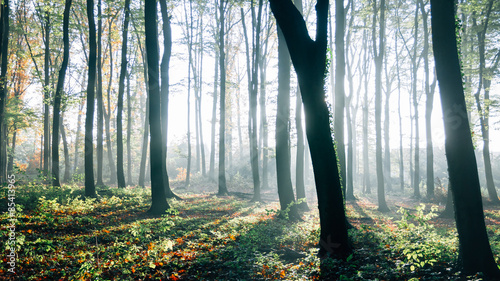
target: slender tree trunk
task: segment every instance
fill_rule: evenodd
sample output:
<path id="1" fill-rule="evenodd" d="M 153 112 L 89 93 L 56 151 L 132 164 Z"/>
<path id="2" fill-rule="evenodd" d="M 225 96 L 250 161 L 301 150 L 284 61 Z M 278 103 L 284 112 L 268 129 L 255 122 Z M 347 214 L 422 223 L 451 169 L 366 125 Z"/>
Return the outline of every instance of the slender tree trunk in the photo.
<path id="1" fill-rule="evenodd" d="M 103 114 L 105 119 L 106 139 L 107 150 L 108 158 L 108 162 L 110 173 L 110 179 L 109 183 L 112 184 L 116 183 L 117 177 L 115 163 L 113 159 L 112 147 L 111 136 L 111 130 L 110 126 L 111 120 L 111 93 L 113 74 L 113 50 L 111 42 L 111 36 L 108 36 L 109 40 L 108 44 L 109 50 L 110 61 L 109 66 L 110 70 L 107 93 L 107 114 L 103 106 Z M 112 23 L 110 20 L 109 24 L 109 28 L 111 29 Z"/>
<path id="2" fill-rule="evenodd" d="M 381 115 L 382 89 L 382 65 L 385 48 L 385 0 L 381 0 L 379 9 L 377 9 L 376 1 L 374 1 L 373 30 L 372 28 L 373 45 L 375 68 L 375 73 L 376 77 L 375 82 L 375 114 L 376 136 L 376 159 L 377 181 L 378 188 L 377 189 L 379 211 L 385 212 L 389 211 L 385 198 L 384 174 L 383 170 L 382 141 L 381 124 L 382 126 Z M 378 10 L 380 10 L 379 31 L 379 38 L 378 49 L 377 51 L 376 32 L 376 15 Z"/>
<path id="3" fill-rule="evenodd" d="M 44 19 L 44 29 L 45 33 L 44 48 L 45 48 L 44 55 L 44 116 L 44 156 L 43 169 L 45 177 L 49 177 L 50 145 L 50 101 L 50 60 L 50 40 L 51 20 L 49 11 L 46 11 Z M 4 28 L 5 30 L 5 23 Z"/>
<path id="4" fill-rule="evenodd" d="M 79 146 L 80 142 L 81 126 L 81 118 L 83 114 L 83 108 L 85 104 L 85 99 L 82 99 L 82 100 L 79 106 L 79 110 L 77 120 L 77 128 L 75 140 L 75 146 L 74 153 L 75 157 L 74 158 L 74 162 L 73 173 L 77 173 L 78 166 L 79 162 L 78 155 L 79 157 Z"/>
<path id="5" fill-rule="evenodd" d="M 124 174 L 123 139 L 123 123 L 122 125 L 123 102 L 125 83 L 125 77 L 127 74 L 127 68 L 128 60 L 127 62 L 128 39 L 128 32 L 130 9 L 130 0 L 125 0 L 125 12 L 123 28 L 121 55 L 121 68 L 120 73 L 118 94 L 117 117 L 117 170 L 118 188 L 125 188 L 126 186 L 125 178 Z"/>
<path id="6" fill-rule="evenodd" d="M 366 32 L 363 34 L 364 62 L 363 72 L 364 82 L 364 96 L 362 109 L 363 111 L 363 174 L 364 174 L 363 181 L 363 193 L 367 194 L 371 194 L 370 170 L 369 167 L 369 157 L 368 134 L 369 120 L 368 118 L 369 114 L 368 91 L 368 45 L 367 47 L 368 40 Z M 367 24 L 365 19 L 365 26 Z"/>
<path id="7" fill-rule="evenodd" d="M 162 159 L 163 155 L 162 140 L 161 107 L 161 102 L 159 78 L 159 56 L 158 43 L 157 20 L 157 5 L 155 0 L 146 0 L 144 9 L 146 38 L 145 37 L 148 66 L 148 78 L 149 90 L 148 94 L 149 98 L 149 121 L 151 137 L 150 148 L 151 174 L 151 181 L 152 203 L 148 212 L 156 215 L 163 214 L 169 207 L 166 197 L 164 183 L 164 167 Z"/>
<path id="8" fill-rule="evenodd" d="M 417 1 L 417 3 L 415 14 L 414 26 L 415 26 L 413 38 L 414 38 L 413 54 L 412 59 L 412 89 L 413 93 L 412 95 L 414 111 L 415 129 L 415 133 L 414 172 L 413 183 L 414 191 L 414 198 L 420 198 L 420 147 L 419 145 L 420 141 L 419 137 L 420 133 L 419 126 L 419 118 L 417 84 L 417 59 L 418 37 L 418 15 L 419 5 Z"/>
<path id="9" fill-rule="evenodd" d="M 131 186 L 133 185 L 132 178 L 132 159 L 131 150 L 132 118 L 132 108 L 130 88 L 130 73 L 128 73 L 127 76 L 127 138 L 126 142 L 127 148 L 127 184 Z"/>
<path id="10" fill-rule="evenodd" d="M 96 32 L 94 16 L 94 0 L 87 0 L 87 15 L 89 23 L 89 55 L 88 70 L 87 99 L 87 107 L 85 129 L 85 196 L 90 197 L 96 197 L 94 176 L 93 163 L 93 129 L 94 113 L 95 93 L 96 59 L 97 46 L 96 39 Z"/>
<path id="11" fill-rule="evenodd" d="M 7 131 L 5 119 L 5 109 L 8 96 L 7 95 L 7 80 L 6 80 L 8 64 L 8 56 L 9 34 L 10 29 L 9 20 L 10 9 L 8 0 L 5 0 L 1 6 L 1 48 L 0 46 L 1 55 L 0 87 L 0 183 L 7 181 L 7 169 L 6 165 L 7 155 Z"/>
<path id="12" fill-rule="evenodd" d="M 398 98 L 398 111 L 399 133 L 399 170 L 400 188 L 402 192 L 404 189 L 404 167 L 403 144 L 402 122 L 401 107 L 401 82 L 400 69 L 399 56 L 396 55 L 396 66 L 397 76 Z M 395 50 L 398 50 L 398 37 L 399 36 L 395 35 Z M 397 25 L 399 31 L 399 16 Z"/>
<path id="13" fill-rule="evenodd" d="M 149 95 L 146 100 L 146 112 L 144 122 L 144 130 L 142 143 L 141 156 L 138 183 L 139 186 L 144 188 L 145 186 L 145 179 L 146 169 L 147 155 L 149 140 Z M 148 67 L 145 67 L 145 73 L 147 68 Z"/>
<path id="14" fill-rule="evenodd" d="M 97 162 L 97 181 L 96 186 L 104 186 L 103 177 L 103 160 L 104 150 L 103 146 L 104 132 L 104 119 L 103 110 L 104 106 L 103 102 L 102 71 L 102 0 L 98 0 L 97 4 L 98 18 L 97 45 L 97 86 L 96 90 L 97 108 L 97 144 L 96 148 Z"/>
<path id="15" fill-rule="evenodd" d="M 217 97 L 219 73 L 219 65 L 215 62 L 214 78 L 214 83 L 213 100 L 212 107 L 211 130 L 211 145 L 210 150 L 209 177 L 215 181 L 215 133 L 216 125 L 217 101 Z M 219 52 L 216 47 L 215 61 L 216 62 L 220 60 L 219 56 Z"/>
<path id="16" fill-rule="evenodd" d="M 68 144 L 65 130 L 63 122 L 63 117 L 61 114 L 60 124 L 60 128 L 61 136 L 63 144 L 64 157 L 65 161 L 65 171 L 64 173 L 62 182 L 68 182 L 70 179 L 70 161 Z"/>
<path id="17" fill-rule="evenodd" d="M 219 160 L 218 183 L 218 195 L 224 195 L 228 194 L 226 183 L 225 166 L 225 107 L 226 79 L 225 56 L 225 15 L 225 0 L 220 0 L 219 7 L 220 32 L 219 35 L 219 49 L 220 85 L 220 115 L 219 138 Z"/>
<path id="18" fill-rule="evenodd" d="M 345 117 L 344 119 L 345 111 L 345 90 L 344 86 L 345 72 L 345 47 L 344 43 L 345 31 L 345 17 L 343 0 L 335 0 L 335 60 L 336 64 L 335 69 L 335 88 L 334 133 L 340 167 L 340 173 L 341 181 L 344 197 L 345 199 L 346 191 L 346 160 L 344 135 Z"/>
<path id="19" fill-rule="evenodd" d="M 291 178 L 290 149 L 290 131 L 289 133 L 290 111 L 290 57 L 285 40 L 281 31 L 278 26 L 278 88 L 277 107 L 276 130 L 276 163 L 277 181 L 278 193 L 280 202 L 281 210 L 289 208 L 291 204 L 295 202 Z M 291 207 L 289 215 L 290 219 L 298 219 L 297 205 Z"/>
<path id="20" fill-rule="evenodd" d="M 445 146 L 450 181 L 455 209 L 455 214 L 459 243 L 459 262 L 465 274 L 472 274 L 478 272 L 482 272 L 492 280 L 500 278 L 500 271 L 493 256 L 488 240 L 484 217 L 477 164 L 470 132 L 457 47 L 455 20 L 455 1 L 449 0 L 431 0 L 431 21 L 433 46 L 437 77 L 439 84 L 446 139 Z"/>

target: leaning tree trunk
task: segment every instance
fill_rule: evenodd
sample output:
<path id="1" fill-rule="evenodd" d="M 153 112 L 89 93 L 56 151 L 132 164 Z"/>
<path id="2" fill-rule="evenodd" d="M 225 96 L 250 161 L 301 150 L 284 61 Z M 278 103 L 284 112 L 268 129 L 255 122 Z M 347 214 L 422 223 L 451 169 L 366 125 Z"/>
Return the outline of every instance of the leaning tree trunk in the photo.
<path id="1" fill-rule="evenodd" d="M 85 195 L 88 197 L 96 197 L 93 164 L 93 128 L 94 114 L 95 92 L 96 66 L 96 32 L 94 16 L 93 12 L 94 8 L 94 4 L 93 0 L 87 0 L 87 13 L 89 24 L 89 46 L 90 50 L 89 52 L 88 73 L 87 96 L 87 106 L 85 130 Z"/>
<path id="2" fill-rule="evenodd" d="M 325 257 L 329 255 L 336 257 L 346 258 L 351 252 L 347 231 L 345 208 L 334 146 L 330 128 L 329 112 L 325 99 L 325 93 L 324 88 L 325 84 L 326 62 L 329 0 L 318 0 L 316 7 L 317 18 L 316 37 L 314 42 L 310 37 L 303 17 L 290 0 L 270 0 L 272 11 L 284 35 L 298 78 L 305 110 L 306 120 L 306 132 L 309 144 L 314 170 L 320 218 L 320 244 L 319 257 Z"/>
<path id="3" fill-rule="evenodd" d="M 488 240 L 484 218 L 478 171 L 469 125 L 460 65 L 458 54 L 455 21 L 455 0 L 431 0 L 431 17 L 433 46 L 437 77 L 439 84 L 445 132 L 445 147 L 450 181 L 455 209 L 455 216 L 459 241 L 460 265 L 465 273 L 471 273 L 482 272 L 492 280 L 500 278 L 500 271 L 493 256 Z"/>

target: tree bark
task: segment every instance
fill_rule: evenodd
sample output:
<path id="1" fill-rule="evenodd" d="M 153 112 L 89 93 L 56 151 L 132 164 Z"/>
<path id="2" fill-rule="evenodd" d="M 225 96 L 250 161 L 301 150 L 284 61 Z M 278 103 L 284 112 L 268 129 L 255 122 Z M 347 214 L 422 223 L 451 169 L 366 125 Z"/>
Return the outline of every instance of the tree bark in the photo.
<path id="1" fill-rule="evenodd" d="M 95 92 L 96 66 L 96 54 L 97 50 L 95 21 L 94 18 L 94 0 L 87 0 L 87 15 L 89 23 L 89 50 L 88 73 L 87 96 L 87 107 L 85 129 L 85 196 L 90 197 L 96 197 L 97 195 L 95 189 L 94 173 L 93 168 L 93 128 L 94 114 Z"/>
<path id="2" fill-rule="evenodd" d="M 382 65 L 385 48 L 385 0 L 381 0 L 379 9 L 377 9 L 376 1 L 374 1 L 373 8 L 374 15 L 373 16 L 373 27 L 372 32 L 375 69 L 375 114 L 376 136 L 376 153 L 377 189 L 379 211 L 384 212 L 389 211 L 385 198 L 384 174 L 383 169 L 382 144 L 382 137 L 381 128 L 382 124 L 381 117 L 382 89 L 381 77 L 382 75 Z M 379 38 L 378 49 L 377 51 L 376 32 L 376 18 L 377 10 L 380 10 L 379 31 Z"/>
<path id="3" fill-rule="evenodd" d="M 96 147 L 97 165 L 97 181 L 96 186 L 104 186 L 103 177 L 103 160 L 104 150 L 103 146 L 104 136 L 104 116 L 103 110 L 104 108 L 103 99 L 102 74 L 102 9 L 102 0 L 98 0 L 97 5 L 98 16 L 97 39 L 97 86 L 96 90 L 97 108 L 97 143 Z"/>
<path id="4" fill-rule="evenodd" d="M 314 170 L 320 218 L 320 246 L 319 257 L 329 256 L 347 258 L 352 250 L 348 239 L 346 219 L 342 191 L 334 146 L 330 128 L 329 111 L 325 101 L 324 83 L 326 68 L 326 62 L 328 15 L 328 0 L 318 0 L 316 7 L 317 21 L 315 42 L 310 38 L 303 18 L 291 1 L 270 0 L 272 11 L 284 35 L 298 78 L 305 110 L 306 122 L 306 132 L 309 144 Z"/>
<path id="5" fill-rule="evenodd" d="M 416 6 L 414 24 L 414 34 L 413 36 L 414 40 L 412 62 L 412 97 L 414 110 L 415 130 L 414 165 L 414 174 L 413 178 L 414 198 L 420 198 L 420 147 L 419 145 L 420 141 L 419 137 L 420 133 L 419 126 L 419 118 L 417 84 L 417 72 L 418 68 L 417 61 L 418 35 L 418 18 L 419 2 L 417 2 Z"/>
<path id="6" fill-rule="evenodd" d="M 220 109 L 219 144 L 219 160 L 218 183 L 218 195 L 227 195 L 228 192 L 226 184 L 225 165 L 225 109 L 226 79 L 225 56 L 225 39 L 225 14 L 224 16 L 225 8 L 225 0 L 220 0 L 219 7 L 220 30 L 219 37 L 219 49 L 220 85 Z"/>
<path id="7" fill-rule="evenodd" d="M 445 131 L 445 147 L 450 181 L 455 209 L 455 216 L 459 241 L 460 265 L 466 274 L 478 272 L 482 272 L 488 277 L 494 279 L 500 278 L 500 271 L 493 256 L 488 240 L 484 218 L 478 171 L 468 120 L 458 52 L 455 25 L 455 0 L 431 0 L 431 17 L 433 46 L 437 77 L 439 84 Z"/>
<path id="8" fill-rule="evenodd" d="M 169 207 L 166 197 L 164 183 L 164 169 L 162 158 L 163 154 L 162 141 L 161 106 L 161 101 L 159 79 L 159 56 L 158 43 L 157 20 L 157 5 L 155 0 L 146 0 L 144 11 L 145 21 L 146 49 L 148 65 L 148 78 L 149 90 L 148 94 L 149 98 L 149 121 L 151 137 L 150 146 L 151 176 L 151 181 L 152 203 L 148 212 L 155 215 L 163 214 Z"/>
<path id="9" fill-rule="evenodd" d="M 6 148 L 7 144 L 6 135 L 5 116 L 5 111 L 6 103 L 8 98 L 7 93 L 7 81 L 6 79 L 8 67 L 8 56 L 9 34 L 10 29 L 9 22 L 9 17 L 10 11 L 9 2 L 8 0 L 3 2 L 1 6 L 1 25 L 1 55 L 0 88 L 0 183 L 6 182 L 7 178 L 7 169 L 6 164 L 7 157 L 6 152 L 7 152 Z"/>
<path id="10" fill-rule="evenodd" d="M 62 126 L 61 117 L 61 106 L 63 95 L 65 78 L 69 60 L 69 53 L 70 49 L 69 40 L 69 19 L 72 0 L 66 0 L 63 18 L 63 59 L 59 73 L 57 85 L 54 99 L 53 122 L 52 147 L 52 186 L 60 186 L 59 157 L 59 130 Z"/>

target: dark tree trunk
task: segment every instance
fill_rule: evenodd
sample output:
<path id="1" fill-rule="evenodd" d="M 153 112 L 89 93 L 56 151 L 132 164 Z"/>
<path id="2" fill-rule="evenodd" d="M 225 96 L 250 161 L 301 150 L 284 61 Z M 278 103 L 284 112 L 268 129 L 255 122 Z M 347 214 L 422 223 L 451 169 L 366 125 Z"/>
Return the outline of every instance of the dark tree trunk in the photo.
<path id="1" fill-rule="evenodd" d="M 379 211 L 385 212 L 389 211 L 385 198 L 384 172 L 383 171 L 382 142 L 382 125 L 381 114 L 382 92 L 382 68 L 383 58 L 385 51 L 385 0 L 381 0 L 379 9 L 377 9 L 376 1 L 374 1 L 373 8 L 374 13 L 373 18 L 373 26 L 372 33 L 375 68 L 375 114 L 376 136 L 376 153 L 377 189 Z M 376 15 L 378 10 L 380 10 L 379 31 L 379 38 L 378 49 L 377 51 L 376 28 Z"/>
<path id="2" fill-rule="evenodd" d="M 146 48 L 148 67 L 149 101 L 150 110 L 149 115 L 149 120 L 151 137 L 150 146 L 151 180 L 152 204 L 148 212 L 156 215 L 163 214 L 169 207 L 166 197 L 164 183 L 164 168 L 162 159 L 163 155 L 162 140 L 161 107 L 161 102 L 159 78 L 159 56 L 158 43 L 157 20 L 157 5 L 155 0 L 146 0 L 144 9 L 145 21 Z"/>
<path id="3" fill-rule="evenodd" d="M 1 9 L 1 61 L 0 84 L 0 183 L 6 182 L 7 178 L 7 170 L 6 163 L 7 157 L 6 153 L 7 139 L 6 140 L 7 135 L 5 123 L 5 110 L 7 99 L 7 80 L 6 80 L 8 64 L 8 56 L 9 34 L 10 29 L 9 22 L 9 13 L 10 15 L 9 1 L 7 0 L 2 4 Z"/>
<path id="4" fill-rule="evenodd" d="M 17 127 L 15 123 L 14 125 L 12 138 L 12 142 L 10 152 L 8 155 L 7 166 L 7 175 L 11 174 L 13 173 L 14 165 L 15 151 L 16 145 L 17 131 Z"/>
<path id="5" fill-rule="evenodd" d="M 96 68 L 96 50 L 97 46 L 96 39 L 96 32 L 94 16 L 94 0 L 87 0 L 87 15 L 89 23 L 89 50 L 88 73 L 87 96 L 87 107 L 85 129 L 85 196 L 90 197 L 96 197 L 93 164 L 93 126 L 94 116 L 95 90 Z"/>
<path id="6" fill-rule="evenodd" d="M 123 104 L 124 93 L 125 83 L 125 77 L 127 74 L 127 65 L 128 63 L 127 58 L 128 36 L 128 32 L 130 9 L 130 0 L 125 0 L 125 12 L 123 28 L 122 43 L 121 65 L 119 83 L 118 95 L 117 116 L 117 173 L 118 187 L 122 188 L 126 187 L 124 172 L 123 141 L 123 126 L 122 122 Z"/>
<path id="7" fill-rule="evenodd" d="M 102 0 L 98 0 L 97 5 L 98 16 L 97 47 L 97 83 L 96 87 L 97 111 L 97 143 L 96 147 L 97 165 L 97 179 L 96 186 L 104 186 L 103 177 L 103 159 L 104 151 L 103 147 L 104 131 L 104 117 L 103 112 L 104 106 L 103 102 L 102 71 Z"/>
<path id="8" fill-rule="evenodd" d="M 303 18 L 291 1 L 270 0 L 271 8 L 284 35 L 298 78 L 305 110 L 306 124 L 306 132 L 309 144 L 314 170 L 320 218 L 320 246 L 319 257 L 329 256 L 346 258 L 351 253 L 351 246 L 348 239 L 345 209 L 336 156 L 330 128 L 329 111 L 325 101 L 324 83 L 326 68 L 328 13 L 329 4 L 327 0 L 318 0 L 316 7 L 317 20 L 316 37 L 315 42 L 310 38 Z"/>
<path id="9" fill-rule="evenodd" d="M 478 171 L 468 120 L 458 52 L 455 25 L 455 0 L 431 0 L 431 17 L 433 46 L 437 77 L 439 84 L 446 139 L 445 146 L 450 181 L 455 209 L 455 214 L 459 243 L 460 256 L 459 261 L 464 272 L 470 274 L 481 272 L 492 279 L 500 279 L 500 272 L 492 253 L 488 240 L 484 218 Z"/>
<path id="10" fill-rule="evenodd" d="M 291 178 L 290 149 L 290 134 L 289 130 L 290 108 L 290 57 L 285 40 L 281 31 L 278 26 L 278 87 L 277 106 L 276 129 L 276 162 L 277 184 L 279 198 L 281 210 L 290 209 L 289 218 L 295 220 L 299 218 L 296 205 L 290 206 L 295 200 Z"/>
<path id="11" fill-rule="evenodd" d="M 225 109 L 226 77 L 224 41 L 225 33 L 225 14 L 224 16 L 225 9 L 225 5 L 226 1 L 220 0 L 219 11 L 220 26 L 219 41 L 219 49 L 220 85 L 220 115 L 219 138 L 219 160 L 218 183 L 218 195 L 224 195 L 228 194 L 226 183 L 225 166 Z"/>

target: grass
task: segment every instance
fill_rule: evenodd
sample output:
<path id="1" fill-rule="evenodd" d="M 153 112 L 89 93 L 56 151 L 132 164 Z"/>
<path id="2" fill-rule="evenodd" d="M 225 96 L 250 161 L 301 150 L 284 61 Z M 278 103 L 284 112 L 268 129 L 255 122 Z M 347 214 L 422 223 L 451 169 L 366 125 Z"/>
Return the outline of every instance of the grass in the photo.
<path id="1" fill-rule="evenodd" d="M 324 261 L 320 272 L 320 260 L 316 257 L 319 232 L 319 221 L 316 208 L 304 214 L 303 221 L 294 223 L 278 218 L 279 204 L 273 200 L 262 203 L 252 203 L 240 196 L 218 197 L 210 193 L 193 194 L 189 193 L 180 194 L 185 200 L 170 200 L 171 210 L 160 218 L 146 215 L 150 202 L 150 189 L 132 188 L 123 189 L 107 188 L 98 190 L 98 199 L 83 199 L 83 189 L 77 186 L 56 188 L 33 184 L 16 186 L 16 249 L 17 253 L 16 276 L 19 280 L 307 280 L 316 279 L 349 280 L 455 280 L 461 277 L 465 280 L 481 280 L 481 276 L 462 277 L 454 266 L 457 256 L 457 237 L 452 220 L 436 218 L 437 206 L 432 204 L 413 204 L 401 206 L 388 214 L 379 213 L 369 197 L 347 204 L 348 217 L 354 228 L 349 230 L 355 252 L 345 261 L 334 260 Z M 500 250 L 499 209 L 489 208 L 486 212 L 490 241 L 497 258 Z M 4 187 L 3 192 L 0 236 L 9 236 L 6 191 Z M 10 250 L 4 238 L 1 246 L 4 252 L 0 278 L 11 280 L 6 257 Z"/>

